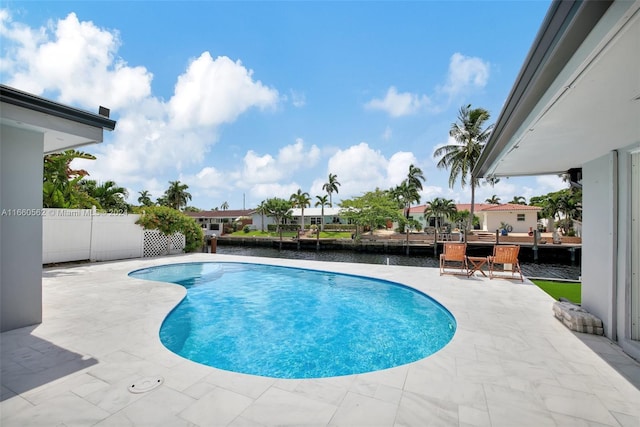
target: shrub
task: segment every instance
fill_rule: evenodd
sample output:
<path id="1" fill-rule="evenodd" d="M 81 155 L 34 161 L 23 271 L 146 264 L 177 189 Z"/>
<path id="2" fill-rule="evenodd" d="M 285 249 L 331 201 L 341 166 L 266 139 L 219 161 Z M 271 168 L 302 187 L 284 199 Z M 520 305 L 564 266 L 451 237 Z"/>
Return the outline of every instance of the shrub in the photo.
<path id="1" fill-rule="evenodd" d="M 251 231 L 251 227 L 249 225 L 245 225 L 243 229 L 244 233 L 249 233 Z"/>
<path id="2" fill-rule="evenodd" d="M 182 233 L 185 237 L 185 252 L 192 252 L 197 250 L 202 247 L 204 239 L 204 234 L 201 228 L 194 219 L 172 208 L 161 206 L 153 206 L 140 209 L 141 216 L 135 223 L 140 225 L 145 229 L 156 229 L 165 235 L 170 235 L 176 232 Z"/>

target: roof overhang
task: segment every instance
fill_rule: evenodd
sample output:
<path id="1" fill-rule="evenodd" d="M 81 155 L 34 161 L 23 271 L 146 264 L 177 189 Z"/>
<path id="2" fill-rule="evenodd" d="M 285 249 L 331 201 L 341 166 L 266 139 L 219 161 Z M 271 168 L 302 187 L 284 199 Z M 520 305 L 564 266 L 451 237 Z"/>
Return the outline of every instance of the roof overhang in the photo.
<path id="1" fill-rule="evenodd" d="M 537 175 L 563 173 L 614 150 L 640 142 L 640 23 L 640 1 L 554 1 L 549 10 L 494 128 L 493 132 L 473 172 L 475 177 Z"/>
<path id="2" fill-rule="evenodd" d="M 51 101 L 4 85 L 0 85 L 0 124 L 44 133 L 44 154 L 73 148 L 89 144 L 103 142 L 103 130 L 111 131 L 115 129 L 116 122 L 107 117 L 81 110 Z"/>

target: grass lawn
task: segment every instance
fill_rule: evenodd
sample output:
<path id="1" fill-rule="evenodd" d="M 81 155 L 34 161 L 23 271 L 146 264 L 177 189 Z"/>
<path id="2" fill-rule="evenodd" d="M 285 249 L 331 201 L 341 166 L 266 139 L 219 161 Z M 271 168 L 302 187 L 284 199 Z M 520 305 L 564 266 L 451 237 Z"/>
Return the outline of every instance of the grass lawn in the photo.
<path id="1" fill-rule="evenodd" d="M 531 281 L 543 290 L 556 300 L 563 297 L 574 303 L 579 304 L 581 303 L 581 283 L 562 282 L 541 280 L 533 280 Z"/>

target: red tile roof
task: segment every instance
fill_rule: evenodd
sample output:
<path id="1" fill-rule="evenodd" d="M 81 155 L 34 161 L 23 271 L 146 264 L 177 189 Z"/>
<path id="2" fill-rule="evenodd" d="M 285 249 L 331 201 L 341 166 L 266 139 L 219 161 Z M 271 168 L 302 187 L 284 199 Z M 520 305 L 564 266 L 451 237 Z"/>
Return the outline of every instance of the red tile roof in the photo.
<path id="1" fill-rule="evenodd" d="M 541 208 L 534 206 L 514 204 L 509 203 L 503 204 L 492 204 L 476 203 L 474 210 L 475 213 L 483 211 L 539 211 Z M 420 214 L 424 212 L 426 205 L 421 205 L 417 206 L 410 207 L 410 214 Z M 465 210 L 470 211 L 471 204 L 456 204 L 457 211 L 463 211 Z"/>

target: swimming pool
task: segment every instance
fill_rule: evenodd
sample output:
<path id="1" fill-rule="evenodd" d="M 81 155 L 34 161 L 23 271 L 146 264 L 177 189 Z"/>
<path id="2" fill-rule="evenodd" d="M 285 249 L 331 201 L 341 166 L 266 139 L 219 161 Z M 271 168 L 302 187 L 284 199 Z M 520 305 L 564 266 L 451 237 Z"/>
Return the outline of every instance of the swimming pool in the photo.
<path id="1" fill-rule="evenodd" d="M 165 265 L 130 272 L 131 277 L 179 284 L 187 288 L 187 295 L 167 316 L 160 329 L 160 339 L 169 350 L 193 361 L 221 369 L 243 373 L 278 378 L 318 378 L 370 372 L 414 362 L 438 351 L 452 339 L 456 328 L 455 319 L 444 307 L 423 293 L 393 282 L 357 276 L 305 269 L 259 264 L 223 262 L 204 262 Z"/>

